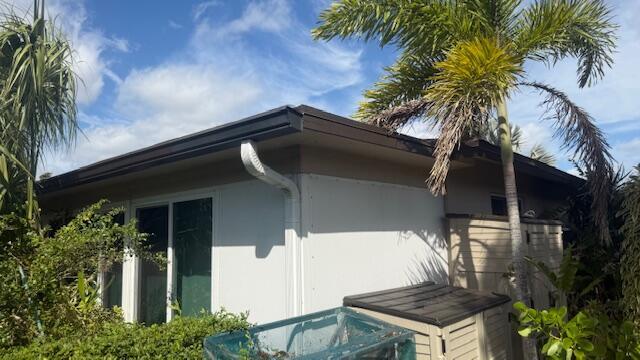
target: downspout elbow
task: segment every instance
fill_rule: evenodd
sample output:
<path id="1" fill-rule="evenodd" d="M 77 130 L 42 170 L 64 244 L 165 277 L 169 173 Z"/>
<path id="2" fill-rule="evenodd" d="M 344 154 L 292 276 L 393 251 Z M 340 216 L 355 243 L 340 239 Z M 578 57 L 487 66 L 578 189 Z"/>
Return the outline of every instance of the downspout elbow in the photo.
<path id="1" fill-rule="evenodd" d="M 302 259 L 301 240 L 299 235 L 300 225 L 300 194 L 298 186 L 295 182 L 283 175 L 275 171 L 263 163 L 259 157 L 254 142 L 250 140 L 246 140 L 241 143 L 241 158 L 244 166 L 248 173 L 260 180 L 280 189 L 284 192 L 286 198 L 285 215 L 285 246 L 289 255 L 288 275 L 287 277 L 290 282 L 287 301 L 289 304 L 287 311 L 289 316 L 294 316 L 301 315 L 303 310 L 302 299 Z"/>

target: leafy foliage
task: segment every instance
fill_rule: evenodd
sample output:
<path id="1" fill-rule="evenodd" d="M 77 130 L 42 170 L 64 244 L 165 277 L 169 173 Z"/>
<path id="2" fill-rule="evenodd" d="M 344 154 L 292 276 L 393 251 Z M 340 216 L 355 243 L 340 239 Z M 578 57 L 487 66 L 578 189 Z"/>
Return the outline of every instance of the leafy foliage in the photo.
<path id="1" fill-rule="evenodd" d="M 623 301 L 626 315 L 640 327 L 640 277 L 637 275 L 640 274 L 640 165 L 635 167 L 635 173 L 629 177 L 629 181 L 623 187 L 622 192 L 624 195 L 621 212 L 624 222 L 621 229 L 623 236 L 621 267 Z"/>
<path id="2" fill-rule="evenodd" d="M 120 321 L 112 321 L 104 323 L 95 331 L 89 334 L 85 334 L 78 332 L 69 334 L 61 338 L 43 338 L 25 347 L 15 348 L 0 356 L 0 359 L 135 359 L 201 359 L 203 355 L 203 341 L 205 337 L 218 333 L 246 329 L 249 325 L 246 320 L 246 315 L 235 315 L 222 310 L 212 314 L 203 314 L 198 317 L 179 317 L 166 324 L 156 324 L 149 326 L 137 324 L 126 324 Z"/>
<path id="3" fill-rule="evenodd" d="M 640 359 L 640 329 L 633 323 L 632 319 L 623 313 L 619 299 L 621 295 L 619 286 L 607 284 L 604 280 L 611 276 L 611 270 L 595 269 L 587 269 L 589 263 L 575 253 L 573 247 L 569 247 L 566 251 L 560 266 L 557 272 L 552 271 L 542 262 L 530 261 L 549 279 L 556 291 L 554 295 L 558 299 L 566 299 L 567 306 L 538 310 L 527 307 L 521 301 L 513 305 L 519 313 L 519 334 L 524 337 L 533 337 L 537 339 L 542 353 L 552 359 Z M 619 269 L 617 259 L 609 259 L 611 268 Z"/>
<path id="4" fill-rule="evenodd" d="M 119 317 L 113 311 L 103 308 L 96 302 L 97 296 L 96 274 L 109 268 L 114 261 L 119 261 L 126 255 L 135 253 L 143 258 L 151 258 L 146 249 L 146 235 L 138 233 L 134 222 L 121 226 L 113 219 L 122 209 L 102 211 L 104 200 L 83 210 L 77 216 L 51 236 L 34 224 L 34 221 L 14 214 L 0 216 L 0 348 L 26 344 L 35 337 L 49 336 L 57 337 L 76 331 L 91 333 L 101 323 Z M 163 259 L 152 258 L 161 263 Z M 130 246 L 125 248 L 125 240 Z"/>
<path id="5" fill-rule="evenodd" d="M 571 244 L 571 255 L 577 264 L 576 279 L 571 293 L 577 295 L 595 279 L 599 279 L 590 292 L 581 296 L 568 295 L 568 302 L 570 313 L 575 314 L 574 309 L 579 309 L 594 301 L 600 304 L 607 304 L 608 312 L 614 314 L 616 318 L 622 317 L 620 304 L 622 291 L 621 260 L 623 236 L 619 229 L 623 226 L 624 220 L 619 211 L 626 196 L 622 190 L 628 174 L 620 167 L 615 173 L 607 191 L 609 205 L 607 214 L 609 227 L 608 231 L 611 239 L 610 245 L 606 246 L 597 225 L 593 218 L 592 203 L 592 196 L 589 190 L 589 180 L 578 188 L 575 193 L 566 200 L 565 205 L 556 212 L 545 214 L 545 216 L 560 219 L 564 225 L 563 239 L 567 244 Z M 578 173 L 584 176 L 581 168 L 577 167 Z"/>
<path id="6" fill-rule="evenodd" d="M 78 130 L 76 118 L 76 78 L 72 68 L 72 48 L 62 33 L 43 17 L 44 5 L 43 1 L 35 0 L 33 21 L 18 16 L 11 12 L 3 14 L 0 19 L 0 143 L 2 147 L 0 154 L 0 198 L 9 197 L 10 201 L 0 201 L 0 212 L 7 213 L 18 209 L 7 206 L 19 206 L 28 200 L 31 211 L 34 207 L 32 197 L 27 196 L 33 193 L 32 175 L 36 173 L 38 163 L 45 150 L 64 148 L 72 145 Z"/>
<path id="7" fill-rule="evenodd" d="M 574 249 L 571 245 L 565 252 L 557 272 L 552 271 L 543 261 L 528 258 L 526 259 L 545 275 L 554 288 L 552 295 L 556 301 L 556 303 L 565 302 L 569 305 L 569 314 L 575 314 L 593 298 L 590 297 L 592 292 L 596 291 L 596 287 L 601 284 L 605 276 L 604 274 L 589 274 L 586 270 L 581 262 L 579 257 L 575 255 Z"/>
<path id="8" fill-rule="evenodd" d="M 611 320 L 604 312 L 593 309 L 581 311 L 571 318 L 567 318 L 567 307 L 553 308 L 539 311 L 535 309 L 529 308 L 519 301 L 513 306 L 519 313 L 520 327 L 518 331 L 521 336 L 527 337 L 531 336 L 538 337 L 543 343 L 541 352 L 551 359 L 640 359 L 640 337 L 636 329 L 630 321 L 619 321 Z"/>

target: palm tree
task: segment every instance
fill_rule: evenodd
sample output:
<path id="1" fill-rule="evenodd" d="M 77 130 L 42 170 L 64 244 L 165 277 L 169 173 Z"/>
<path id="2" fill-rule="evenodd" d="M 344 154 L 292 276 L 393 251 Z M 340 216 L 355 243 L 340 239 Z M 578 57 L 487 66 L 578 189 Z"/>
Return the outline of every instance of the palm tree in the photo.
<path id="1" fill-rule="evenodd" d="M 500 133 L 497 119 L 491 118 L 484 126 L 479 129 L 475 129 L 469 136 L 471 138 L 479 138 L 497 146 L 500 146 Z M 531 148 L 528 154 L 529 157 L 533 159 L 547 164 L 547 165 L 554 166 L 556 160 L 554 155 L 550 153 L 540 144 L 536 143 Z M 511 135 L 511 142 L 514 151 L 519 152 L 524 143 L 524 135 L 522 130 L 517 124 L 509 123 L 509 131 Z"/>
<path id="2" fill-rule="evenodd" d="M 551 166 L 554 166 L 556 159 L 554 155 L 550 153 L 540 144 L 536 144 L 530 149 L 529 157 L 533 159 L 547 164 Z"/>
<path id="3" fill-rule="evenodd" d="M 383 78 L 364 94 L 367 100 L 360 105 L 356 117 L 389 129 L 394 130 L 416 119 L 429 120 L 441 130 L 434 151 L 435 162 L 427 181 L 433 193 L 444 193 L 451 156 L 465 134 L 487 122 L 493 116 L 497 116 L 516 285 L 515 297 L 529 305 L 530 300 L 520 227 L 512 144 L 507 107 L 509 96 L 522 87 L 532 87 L 545 95 L 544 104 L 555 126 L 557 135 L 565 145 L 573 147 L 576 157 L 595 180 L 592 184 L 594 219 L 598 223 L 603 241 L 610 242 L 607 230 L 607 184 L 612 172 L 608 143 L 590 116 L 560 91 L 550 86 L 529 80 L 523 66 L 527 61 L 539 61 L 551 65 L 570 56 L 578 59 L 578 85 L 582 87 L 593 84 L 612 63 L 611 55 L 615 45 L 615 28 L 608 7 L 600 0 L 536 0 L 526 5 L 517 0 L 341 0 L 321 13 L 319 26 L 312 31 L 313 38 L 325 40 L 352 37 L 377 41 L 380 46 L 395 45 L 400 53 L 395 63 L 387 69 Z M 525 339 L 524 350 L 527 358 L 537 358 L 535 343 Z"/>
<path id="4" fill-rule="evenodd" d="M 61 32 L 44 19 L 44 1 L 34 0 L 33 21 L 22 18 L 9 11 L 0 18 L 0 139 L 0 212 L 6 211 L 13 206 L 20 206 L 22 200 L 32 199 L 33 191 L 33 179 L 44 151 L 67 147 L 73 143 L 78 129 L 76 118 L 76 78 L 72 68 L 72 51 L 69 43 Z M 29 202 L 29 214 L 34 204 Z"/>

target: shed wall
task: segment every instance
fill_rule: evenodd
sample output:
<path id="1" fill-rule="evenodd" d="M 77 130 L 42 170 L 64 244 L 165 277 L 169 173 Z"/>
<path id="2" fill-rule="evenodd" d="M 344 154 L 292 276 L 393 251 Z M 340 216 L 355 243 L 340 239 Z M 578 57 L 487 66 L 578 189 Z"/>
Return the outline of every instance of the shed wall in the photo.
<path id="1" fill-rule="evenodd" d="M 508 294 L 512 294 L 511 286 L 504 274 L 509 271 L 509 266 L 512 262 L 509 226 L 507 220 L 481 216 L 477 218 L 449 218 L 450 259 L 449 265 L 451 285 L 461 286 L 472 289 L 495 291 Z M 525 255 L 544 262 L 552 269 L 556 269 L 559 265 L 563 255 L 562 234 L 562 228 L 560 223 L 551 221 L 545 223 L 541 221 L 528 222 L 524 218 L 521 225 L 522 231 L 522 237 L 526 247 Z M 531 267 L 533 300 L 536 307 L 547 307 L 549 303 L 549 292 L 551 288 L 542 274 Z"/>
<path id="2" fill-rule="evenodd" d="M 447 281 L 447 247 L 444 237 L 444 219 L 442 198 L 433 196 L 427 189 L 385 183 L 355 180 L 304 173 L 301 177 L 302 206 L 304 309 L 306 313 L 341 305 L 344 296 L 387 288 L 392 288 L 429 280 L 442 283 Z"/>
<path id="3" fill-rule="evenodd" d="M 508 294 L 514 299 L 513 285 L 505 275 L 509 270 L 509 266 L 512 262 L 509 226 L 506 218 L 499 220 L 494 217 L 480 217 L 474 218 L 449 218 L 450 259 L 449 264 L 451 284 L 468 288 L 491 291 Z M 563 254 L 562 227 L 560 223 L 551 221 L 547 222 L 522 219 L 522 237 L 526 247 L 525 255 L 543 262 L 551 269 L 558 269 Z M 554 289 L 544 275 L 532 266 L 530 266 L 530 288 L 534 307 L 539 309 L 548 308 L 551 304 L 550 292 Z M 522 359 L 521 340 L 515 329 L 511 332 L 512 354 L 513 359 Z M 500 335 L 490 335 L 488 345 L 500 344 Z M 489 327 L 488 332 L 497 331 Z"/>

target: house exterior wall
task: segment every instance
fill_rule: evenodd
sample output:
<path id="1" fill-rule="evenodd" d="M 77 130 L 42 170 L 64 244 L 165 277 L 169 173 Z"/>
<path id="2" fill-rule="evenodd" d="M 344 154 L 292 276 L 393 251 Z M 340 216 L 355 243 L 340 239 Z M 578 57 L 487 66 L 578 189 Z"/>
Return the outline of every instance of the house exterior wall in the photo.
<path id="1" fill-rule="evenodd" d="M 478 161 L 470 167 L 455 167 L 449 175 L 448 196 L 433 196 L 424 184 L 433 160 L 417 154 L 366 154 L 302 145 L 260 153 L 261 159 L 275 170 L 293 178 L 301 190 L 301 268 L 303 312 L 307 313 L 341 305 L 343 296 L 401 286 L 428 280 L 445 283 L 449 277 L 446 213 L 491 213 L 490 194 L 503 192 L 500 167 Z M 285 199 L 282 191 L 251 177 L 242 166 L 239 153 L 231 152 L 231 158 L 216 160 L 209 158 L 190 159 L 112 179 L 99 184 L 82 185 L 74 189 L 43 197 L 40 201 L 46 217 L 63 210 L 76 209 L 104 197 L 127 207 L 130 218 L 138 205 L 168 202 L 193 194 L 213 197 L 212 282 L 212 306 L 214 310 L 222 306 L 233 312 L 249 311 L 251 322 L 262 323 L 285 318 L 286 308 Z M 517 180 L 526 207 L 535 206 L 536 212 L 558 202 L 560 198 L 554 189 L 540 190 L 541 184 L 520 175 Z M 130 277 L 124 281 L 123 302 L 126 311 L 131 312 L 136 285 L 133 273 L 137 264 L 124 266 Z"/>
<path id="2" fill-rule="evenodd" d="M 303 174 L 301 178 L 304 308 L 306 313 L 341 305 L 344 296 L 352 294 L 402 286 L 427 280 L 447 282 L 447 246 L 443 236 L 443 222 L 444 218 L 442 198 L 431 195 L 426 188 L 334 177 L 314 174 Z"/>
<path id="3" fill-rule="evenodd" d="M 214 278 L 214 308 L 222 307 L 233 312 L 249 311 L 249 322 L 263 323 L 284 318 L 286 313 L 284 223 L 284 196 L 280 190 L 258 180 L 253 180 L 224 186 L 218 191 L 217 202 L 217 215 L 214 220 L 213 274 Z"/>
<path id="4" fill-rule="evenodd" d="M 504 189 L 501 165 L 485 161 L 471 160 L 471 162 L 451 170 L 447 179 L 447 191 L 445 205 L 447 213 L 460 214 L 492 214 L 491 203 L 491 195 L 504 196 Z M 564 185 L 536 179 L 527 174 L 517 173 L 516 178 L 519 198 L 522 203 L 522 213 L 533 209 L 537 216 L 545 217 L 562 205 L 568 193 L 568 188 Z"/>

